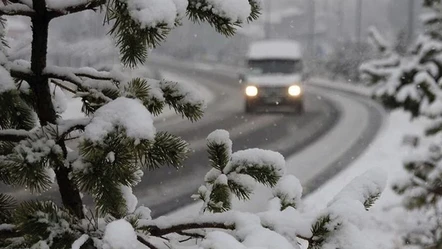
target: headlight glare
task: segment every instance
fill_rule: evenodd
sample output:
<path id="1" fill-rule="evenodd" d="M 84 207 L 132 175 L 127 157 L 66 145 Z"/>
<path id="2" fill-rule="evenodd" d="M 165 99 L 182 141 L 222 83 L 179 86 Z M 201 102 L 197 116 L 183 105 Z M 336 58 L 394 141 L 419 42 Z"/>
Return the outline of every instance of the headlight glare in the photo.
<path id="1" fill-rule="evenodd" d="M 258 88 L 254 86 L 247 86 L 245 90 L 246 95 L 252 97 L 257 95 L 258 93 Z"/>
<path id="2" fill-rule="evenodd" d="M 297 85 L 293 85 L 289 87 L 288 90 L 289 95 L 294 96 L 299 96 L 301 93 L 301 87 Z"/>

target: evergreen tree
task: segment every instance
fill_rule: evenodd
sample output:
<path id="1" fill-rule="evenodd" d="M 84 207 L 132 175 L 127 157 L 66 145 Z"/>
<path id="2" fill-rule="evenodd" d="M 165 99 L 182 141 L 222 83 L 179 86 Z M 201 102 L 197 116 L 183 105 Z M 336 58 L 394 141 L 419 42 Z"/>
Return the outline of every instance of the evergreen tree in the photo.
<path id="1" fill-rule="evenodd" d="M 201 248 L 244 248 L 253 247 L 298 248 L 298 238 L 307 240 L 311 249 L 328 245 L 346 249 L 348 236 L 342 236 L 341 231 L 356 226 L 346 210 L 338 207 L 351 205 L 353 211 L 364 214 L 381 192 L 385 181 L 382 177 L 369 175 L 356 180 L 331 202 L 328 208 L 312 218 L 302 217 L 297 209 L 301 204 L 302 187 L 294 176 L 286 175 L 284 158 L 276 152 L 255 149 L 231 152 L 232 143 L 226 131 L 216 131 L 208 136 L 209 163 L 212 168 L 206 176 L 204 184 L 195 196 L 204 202 L 201 214 L 184 219 L 160 218 L 152 219 L 148 208 L 138 205 L 131 189 L 139 183 L 144 172 L 168 165 L 179 168 L 189 151 L 188 144 L 179 137 L 166 132 L 156 132 L 152 117 L 160 114 L 165 106 L 169 106 L 184 117 L 194 122 L 202 116 L 204 103 L 178 83 L 141 78 L 131 78 L 117 71 L 106 72 L 88 68 L 70 68 L 46 65 L 49 23 L 60 17 L 87 10 L 101 11 L 106 15 L 105 22 L 111 25 L 110 33 L 120 51 L 122 63 L 131 68 L 146 61 L 149 49 L 155 48 L 185 16 L 196 22 L 204 21 L 213 26 L 216 31 L 228 36 L 233 35 L 237 26 L 257 18 L 261 7 L 258 0 L 4 0 L 0 7 L 0 15 L 18 15 L 30 17 L 32 25 L 31 61 L 9 61 L 4 37 L 0 35 L 0 181 L 15 188 L 24 188 L 36 194 L 46 191 L 56 183 L 62 200 L 61 206 L 51 201 L 38 200 L 19 202 L 6 193 L 0 193 L 0 248 L 137 248 L 143 245 L 151 249 L 176 247 L 190 238 L 202 239 Z M 250 214 L 231 211 L 231 198 L 235 197 L 246 200 L 254 192 L 254 183 L 261 183 L 273 189 L 278 208 L 261 214 Z M 60 89 L 71 92 L 82 99 L 86 118 L 65 120 L 60 115 L 63 109 L 57 101 Z M 86 193 L 93 197 L 95 211 L 83 205 L 81 193 Z M 70 150 L 65 143 L 74 136 L 78 136 L 78 150 Z M 0 19 L 3 26 L 6 19 Z"/>
<path id="2" fill-rule="evenodd" d="M 402 29 L 397 33 L 396 40 L 394 45 L 394 49 L 399 55 L 403 55 L 406 54 L 407 51 L 408 39 L 406 31 Z"/>
<path id="3" fill-rule="evenodd" d="M 327 60 L 326 63 L 326 68 L 331 74 L 332 79 L 342 78 L 347 81 L 357 82 L 360 80 L 358 70 L 357 70 L 363 61 L 367 60 L 372 57 L 371 54 L 372 52 L 370 46 L 366 43 L 362 43 L 358 44 L 354 42 L 350 41 L 339 42 L 339 43 L 335 45 L 333 52 Z"/>
<path id="4" fill-rule="evenodd" d="M 393 187 L 395 192 L 403 196 L 405 208 L 418 212 L 418 219 L 416 223 L 416 227 L 411 229 L 409 233 L 404 236 L 404 243 L 411 245 L 416 245 L 422 248 L 442 248 L 442 162 L 441 139 L 442 131 L 442 51 L 442 3 L 438 0 L 426 0 L 422 3 L 429 11 L 421 17 L 425 28 L 423 33 L 419 36 L 416 43 L 409 51 L 402 55 L 398 54 L 394 49 L 389 47 L 377 46 L 378 50 L 381 51 L 381 59 L 370 61 L 361 66 L 361 71 L 368 82 L 377 86 L 373 96 L 380 101 L 388 108 L 401 108 L 411 113 L 412 117 L 421 117 L 428 118 L 432 124 L 426 129 L 424 137 L 420 137 L 415 145 L 415 152 L 404 160 L 404 168 L 409 173 L 408 177 L 397 182 Z"/>

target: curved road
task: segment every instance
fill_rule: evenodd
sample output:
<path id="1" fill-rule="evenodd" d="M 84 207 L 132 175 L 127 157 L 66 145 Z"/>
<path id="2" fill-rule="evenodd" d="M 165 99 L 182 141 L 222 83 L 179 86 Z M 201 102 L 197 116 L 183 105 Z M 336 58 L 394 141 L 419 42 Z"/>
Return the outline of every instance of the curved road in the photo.
<path id="1" fill-rule="evenodd" d="M 302 181 L 307 187 L 307 191 L 316 188 L 332 175 L 340 170 L 360 154 L 372 140 L 381 126 L 382 122 L 381 109 L 368 107 L 374 103 L 363 97 L 320 87 L 307 86 L 305 98 L 306 102 L 306 113 L 300 117 L 292 114 L 274 113 L 244 114 L 243 109 L 243 97 L 241 87 L 238 83 L 235 74 L 210 70 L 195 69 L 191 66 L 173 62 L 158 61 L 150 66 L 160 68 L 176 75 L 182 75 L 208 87 L 215 95 L 215 99 L 208 107 L 203 119 L 194 124 L 176 117 L 157 122 L 156 127 L 160 130 L 166 130 L 182 137 L 189 142 L 194 151 L 181 169 L 177 170 L 165 167 L 151 172 L 146 172 L 142 182 L 134 190 L 139 199 L 139 203 L 151 207 L 153 216 L 162 215 L 193 202 L 190 197 L 203 182 L 204 176 L 209 169 L 205 141 L 206 136 L 215 129 L 225 129 L 230 132 L 234 151 L 249 148 L 260 148 L 274 150 L 283 154 L 286 158 L 305 149 L 314 142 L 318 141 L 342 121 L 344 115 L 351 115 L 351 119 L 360 121 L 359 127 L 364 129 L 349 129 L 343 140 L 349 139 L 355 143 L 344 151 L 338 152 L 331 150 L 325 156 L 324 161 L 337 155 L 336 160 L 329 164 L 320 165 L 315 168 L 310 166 L 297 168 L 295 174 L 302 180 L 299 170 L 307 172 L 305 177 L 309 181 Z M 352 105 L 364 109 L 355 113 L 346 112 L 341 99 L 346 99 L 345 105 Z M 362 136 L 355 141 L 350 136 Z M 339 143 L 329 145 L 339 147 Z M 323 147 L 330 146 L 324 143 Z"/>

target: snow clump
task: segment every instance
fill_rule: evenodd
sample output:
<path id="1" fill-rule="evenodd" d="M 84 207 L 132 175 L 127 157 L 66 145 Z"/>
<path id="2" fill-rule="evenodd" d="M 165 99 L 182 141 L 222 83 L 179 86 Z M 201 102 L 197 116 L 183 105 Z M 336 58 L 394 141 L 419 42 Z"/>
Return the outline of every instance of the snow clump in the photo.
<path id="1" fill-rule="evenodd" d="M 127 136 L 137 139 L 142 139 L 153 140 L 155 136 L 156 130 L 153 124 L 153 119 L 151 114 L 138 100 L 120 97 L 108 103 L 101 107 L 95 112 L 91 122 L 85 128 L 84 138 L 94 141 L 99 141 L 105 138 L 105 136 L 114 130 L 116 126 L 121 126 L 126 129 Z"/>
<path id="2" fill-rule="evenodd" d="M 130 223 L 123 219 L 113 221 L 106 226 L 103 242 L 104 240 L 103 249 L 136 249 L 138 243 L 137 239 L 137 235 L 134 229 Z"/>

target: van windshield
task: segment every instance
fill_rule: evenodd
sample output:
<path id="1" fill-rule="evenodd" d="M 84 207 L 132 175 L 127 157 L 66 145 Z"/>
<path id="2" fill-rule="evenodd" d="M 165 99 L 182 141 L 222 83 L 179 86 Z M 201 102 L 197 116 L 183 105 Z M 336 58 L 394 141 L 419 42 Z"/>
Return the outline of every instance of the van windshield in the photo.
<path id="1" fill-rule="evenodd" d="M 263 60 L 248 60 L 249 73 L 253 75 L 272 74 L 287 74 L 302 73 L 302 62 L 299 60 L 282 60 L 268 59 Z"/>

